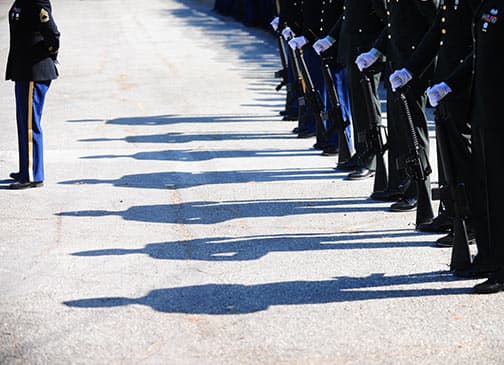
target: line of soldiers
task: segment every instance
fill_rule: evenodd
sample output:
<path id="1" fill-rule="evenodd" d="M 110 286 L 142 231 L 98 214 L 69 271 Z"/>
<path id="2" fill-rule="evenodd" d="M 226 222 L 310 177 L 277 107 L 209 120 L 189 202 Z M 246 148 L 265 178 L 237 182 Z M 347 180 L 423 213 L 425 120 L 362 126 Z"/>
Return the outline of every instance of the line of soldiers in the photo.
<path id="1" fill-rule="evenodd" d="M 452 247 L 451 269 L 457 277 L 488 279 L 474 287 L 475 293 L 493 293 L 504 290 L 504 245 L 498 242 L 504 236 L 502 220 L 499 161 L 504 152 L 504 123 L 499 123 L 499 108 L 502 73 L 498 68 L 503 56 L 497 53 L 497 46 L 504 37 L 504 2 L 495 0 L 277 0 L 278 15 L 270 23 L 277 33 L 283 69 L 277 74 L 288 87 L 284 119 L 299 121 L 295 131 L 300 138 L 316 136 L 314 148 L 323 150 L 324 155 L 338 154 L 337 170 L 349 172 L 347 180 L 376 179 L 370 198 L 383 201 L 392 201 L 391 210 L 400 212 L 416 210 L 416 230 L 427 232 L 446 232 L 447 236 L 436 241 L 440 247 Z M 429 138 L 426 111 L 427 101 L 435 108 L 436 139 L 440 192 L 439 212 L 435 218 L 432 210 L 429 155 Z M 387 126 L 381 124 L 382 115 L 378 88 L 381 79 L 385 83 Z M 478 253 L 474 259 L 470 253 L 469 244 L 477 244 Z M 387 164 L 384 160 L 386 150 L 388 154 Z"/>

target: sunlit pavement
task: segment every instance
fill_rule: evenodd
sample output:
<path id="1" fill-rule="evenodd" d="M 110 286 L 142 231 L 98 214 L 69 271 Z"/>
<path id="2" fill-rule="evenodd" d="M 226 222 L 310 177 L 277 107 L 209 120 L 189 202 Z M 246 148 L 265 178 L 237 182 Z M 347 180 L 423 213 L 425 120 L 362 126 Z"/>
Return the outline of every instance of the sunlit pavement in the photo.
<path id="1" fill-rule="evenodd" d="M 297 139 L 290 132 L 296 123 L 279 120 L 285 94 L 275 92 L 274 72 L 280 67 L 274 40 L 266 32 L 248 28 L 212 12 L 209 2 L 166 0 L 137 1 L 129 0 L 71 1 L 53 0 L 54 15 L 62 33 L 61 76 L 49 90 L 44 118 L 47 181 L 44 188 L 9 192 L 7 176 L 17 168 L 17 153 L 13 83 L 0 83 L 2 133 L 0 139 L 1 204 L 0 217 L 0 364 L 12 364 L 376 364 L 503 364 L 503 338 L 502 295 L 473 296 L 470 289 L 477 281 L 457 281 L 448 272 L 451 250 L 435 248 L 436 235 L 417 234 L 413 229 L 415 213 L 389 213 L 386 204 L 368 200 L 373 181 L 350 182 L 334 170 L 336 157 L 323 157 L 311 149 L 314 139 Z M 8 41 L 7 18 L 0 17 L 0 67 L 5 68 Z M 0 1 L 0 14 L 6 14 L 11 1 Z"/>

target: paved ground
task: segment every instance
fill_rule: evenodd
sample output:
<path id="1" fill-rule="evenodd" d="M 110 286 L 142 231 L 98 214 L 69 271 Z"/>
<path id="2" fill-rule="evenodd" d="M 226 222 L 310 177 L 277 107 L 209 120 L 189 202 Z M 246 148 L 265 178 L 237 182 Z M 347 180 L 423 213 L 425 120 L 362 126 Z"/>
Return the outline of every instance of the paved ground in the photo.
<path id="1" fill-rule="evenodd" d="M 474 281 L 456 281 L 447 273 L 450 251 L 433 247 L 436 235 L 419 235 L 412 230 L 414 215 L 386 213 L 386 205 L 367 200 L 372 182 L 348 182 L 332 170 L 336 159 L 322 157 L 309 149 L 314 140 L 297 140 L 289 132 L 295 124 L 277 118 L 284 96 L 273 91 L 272 73 L 279 67 L 273 41 L 265 34 L 212 14 L 209 4 L 186 0 L 127 0 L 73 1 L 53 0 L 56 18 L 62 31 L 61 78 L 52 85 L 45 115 L 47 185 L 43 189 L 18 192 L 0 189 L 0 364 L 372 364 L 503 364 L 504 358 L 502 295 L 476 296 L 469 294 Z M 2 133 L 0 137 L 0 172 L 5 177 L 17 167 L 12 83 L 0 83 Z M 6 19 L 2 16 L 0 23 L 0 68 L 5 67 L 8 37 Z M 0 14 L 5 14 L 11 2 L 0 0 Z"/>

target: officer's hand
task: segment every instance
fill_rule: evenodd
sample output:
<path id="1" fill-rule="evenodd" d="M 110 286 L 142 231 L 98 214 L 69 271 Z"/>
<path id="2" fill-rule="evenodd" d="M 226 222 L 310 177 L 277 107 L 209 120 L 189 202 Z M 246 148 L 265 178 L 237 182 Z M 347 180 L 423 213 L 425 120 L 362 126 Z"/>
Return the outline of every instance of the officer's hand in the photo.
<path id="1" fill-rule="evenodd" d="M 402 69 L 398 70 L 397 70 L 390 75 L 389 79 L 391 86 L 392 89 L 395 93 L 396 89 L 403 87 L 412 79 L 413 75 L 405 68 Z"/>
<path id="2" fill-rule="evenodd" d="M 319 55 L 331 47 L 335 41 L 334 38 L 333 38 L 329 36 L 325 36 L 327 37 L 317 40 L 313 45 L 313 47 L 317 53 Z"/>
<path id="3" fill-rule="evenodd" d="M 355 62 L 357 66 L 361 72 L 372 65 L 373 64 L 377 61 L 381 54 L 377 49 L 373 48 L 368 52 L 360 54 L 356 59 Z"/>
<path id="4" fill-rule="evenodd" d="M 292 39 L 288 42 L 289 46 L 294 50 L 296 49 L 300 49 L 309 42 L 308 41 L 308 40 L 303 36 L 299 36 L 301 37 L 296 37 Z"/>
<path id="5" fill-rule="evenodd" d="M 429 99 L 430 104 L 434 107 L 436 107 L 443 98 L 453 90 L 444 82 L 440 82 L 442 83 L 437 84 L 432 87 L 429 87 L 426 92 Z"/>
<path id="6" fill-rule="evenodd" d="M 294 37 L 295 35 L 291 28 L 287 26 L 282 31 L 282 35 L 285 40 L 288 41 Z"/>
<path id="7" fill-rule="evenodd" d="M 274 31 L 278 31 L 279 23 L 279 17 L 275 17 L 270 23 L 270 24 L 274 30 Z"/>

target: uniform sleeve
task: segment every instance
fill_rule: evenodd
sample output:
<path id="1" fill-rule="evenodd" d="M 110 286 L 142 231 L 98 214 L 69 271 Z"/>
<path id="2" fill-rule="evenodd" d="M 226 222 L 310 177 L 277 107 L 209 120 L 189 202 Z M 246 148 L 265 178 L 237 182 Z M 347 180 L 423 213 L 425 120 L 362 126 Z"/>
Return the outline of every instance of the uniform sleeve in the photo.
<path id="1" fill-rule="evenodd" d="M 388 33 L 386 28 L 384 28 L 374 43 L 372 47 L 376 49 L 386 56 L 387 55 L 388 41 L 387 37 Z"/>
<path id="2" fill-rule="evenodd" d="M 373 48 L 379 50 L 382 54 L 387 55 L 387 47 L 388 43 L 387 36 L 387 30 L 385 26 L 382 31 L 378 37 L 373 44 Z M 381 20 L 385 23 L 387 15 L 386 14 L 386 4 L 385 0 L 372 0 L 372 7 L 374 11 Z"/>
<path id="3" fill-rule="evenodd" d="M 340 16 L 336 23 L 334 25 L 329 32 L 329 34 L 328 35 L 334 39 L 337 40 L 339 39 L 340 29 L 341 31 L 342 16 Z"/>
<path id="4" fill-rule="evenodd" d="M 475 51 L 472 51 L 465 59 L 463 63 L 458 66 L 450 75 L 445 81 L 448 86 L 455 92 L 459 92 L 467 88 L 471 83 L 473 66 L 474 60 L 473 56 Z"/>
<path id="5" fill-rule="evenodd" d="M 434 22 L 422 40 L 414 53 L 405 66 L 415 77 L 419 77 L 431 64 L 438 52 L 439 52 L 440 32 L 441 25 L 440 16 L 437 16 Z"/>
<path id="6" fill-rule="evenodd" d="M 44 42 L 47 48 L 48 55 L 54 56 L 57 54 L 60 46 L 60 33 L 54 20 L 52 13 L 52 8 L 49 0 L 34 0 L 34 4 L 36 16 L 35 23 L 36 21 L 38 25 L 38 29 L 44 38 Z"/>

